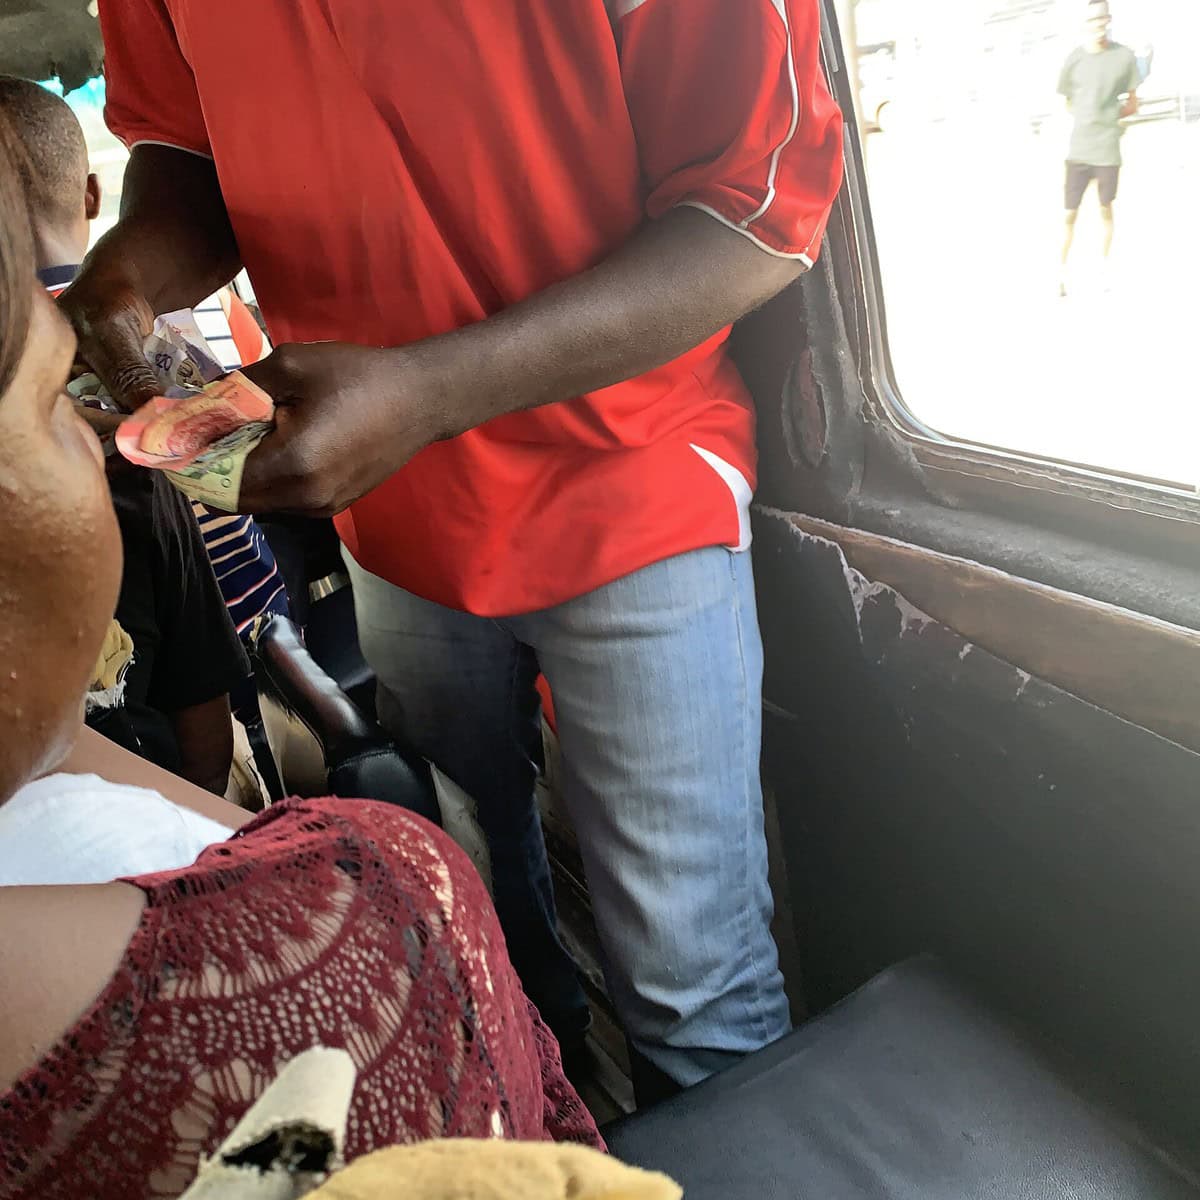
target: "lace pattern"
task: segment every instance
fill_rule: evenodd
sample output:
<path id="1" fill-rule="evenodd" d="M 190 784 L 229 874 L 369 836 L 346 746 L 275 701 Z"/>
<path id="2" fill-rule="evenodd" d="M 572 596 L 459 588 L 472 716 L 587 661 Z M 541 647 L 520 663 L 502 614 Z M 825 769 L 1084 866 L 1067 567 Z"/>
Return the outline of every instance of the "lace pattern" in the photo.
<path id="1" fill-rule="evenodd" d="M 191 868 L 132 881 L 146 893 L 147 908 L 119 968 L 94 1005 L 47 1056 L 0 1098 L 0 1200 L 67 1200 L 177 1196 L 193 1178 L 200 1155 L 212 1152 L 287 1060 L 315 1044 L 345 1048 L 360 1071 L 347 1129 L 347 1156 L 436 1137 L 497 1137 L 602 1144 L 591 1117 L 563 1076 L 556 1044 L 521 991 L 483 884 L 466 858 L 440 831 L 394 807 L 358 801 L 292 801 L 273 807 L 228 843 L 208 849 Z"/>

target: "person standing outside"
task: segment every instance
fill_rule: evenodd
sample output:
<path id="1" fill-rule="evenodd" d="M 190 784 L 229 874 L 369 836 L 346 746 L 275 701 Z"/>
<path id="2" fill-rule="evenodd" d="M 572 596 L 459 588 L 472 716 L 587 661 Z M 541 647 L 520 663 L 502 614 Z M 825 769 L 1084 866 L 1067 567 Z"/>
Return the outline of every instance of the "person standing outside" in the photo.
<path id="1" fill-rule="evenodd" d="M 686 1087 L 786 1033 L 790 1021 L 773 939 L 759 773 L 762 656 L 748 546 L 755 465 L 753 404 L 726 347 L 731 324 L 796 280 L 816 256 L 842 175 L 842 119 L 821 75 L 818 0 L 475 0 L 459 3 L 279 0 L 101 0 L 110 127 L 132 148 L 120 221 L 96 247 L 64 301 L 92 366 L 132 401 L 150 392 L 139 343 L 153 313 L 193 304 L 247 267 L 277 350 L 246 372 L 277 400 L 276 428 L 247 460 L 242 509 L 335 515 L 352 574 L 362 646 L 381 683 L 381 716 L 474 798 L 491 851 L 496 903 L 514 964 L 568 1056 L 581 1044 L 589 1015 L 574 965 L 561 944 L 534 792 L 540 746 L 538 668 L 552 689 L 567 777 L 566 800 L 579 837 L 614 999 L 635 1049 L 666 1080 Z"/>
<path id="2" fill-rule="evenodd" d="M 1076 223 L 1083 198 L 1093 179 L 1097 186 L 1103 232 L 1103 256 L 1107 263 L 1114 238 L 1114 206 L 1122 163 L 1121 144 L 1123 133 L 1121 120 L 1138 112 L 1137 90 L 1143 78 L 1133 50 L 1110 39 L 1112 15 L 1107 0 L 1091 0 L 1087 8 L 1084 43 L 1070 54 L 1062 70 L 1058 88 L 1074 121 L 1066 168 L 1065 193 L 1066 229 L 1061 261 L 1060 295 L 1067 295 L 1067 268 L 1073 246 Z"/>

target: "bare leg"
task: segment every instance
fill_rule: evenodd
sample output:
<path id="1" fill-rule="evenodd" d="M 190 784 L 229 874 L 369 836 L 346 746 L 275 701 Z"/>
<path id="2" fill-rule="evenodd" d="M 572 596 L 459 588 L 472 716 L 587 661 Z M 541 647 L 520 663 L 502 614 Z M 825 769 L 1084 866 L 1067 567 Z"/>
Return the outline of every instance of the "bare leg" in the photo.
<path id="1" fill-rule="evenodd" d="M 1103 253 L 1105 260 L 1109 258 L 1114 238 L 1115 229 L 1114 212 L 1112 204 L 1100 206 L 1100 213 L 1103 229 Z"/>
<path id="2" fill-rule="evenodd" d="M 1065 217 L 1065 229 L 1064 240 L 1061 257 L 1060 296 L 1066 296 L 1066 271 L 1074 240 L 1075 229 L 1078 216 L 1078 209 L 1067 209 Z"/>

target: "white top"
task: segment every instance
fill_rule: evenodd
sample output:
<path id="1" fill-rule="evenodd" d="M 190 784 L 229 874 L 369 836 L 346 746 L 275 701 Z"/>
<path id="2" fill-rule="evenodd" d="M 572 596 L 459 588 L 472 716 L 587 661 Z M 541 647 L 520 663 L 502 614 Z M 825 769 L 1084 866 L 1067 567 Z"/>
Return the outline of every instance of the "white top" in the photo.
<path id="1" fill-rule="evenodd" d="M 205 816 L 171 802 L 154 791 L 111 783 L 93 775 L 55 774 L 29 784 L 0 806 L 0 886 L 86 884 L 109 882 L 117 878 L 177 869 L 191 864 L 205 847 L 229 838 L 231 830 Z"/>

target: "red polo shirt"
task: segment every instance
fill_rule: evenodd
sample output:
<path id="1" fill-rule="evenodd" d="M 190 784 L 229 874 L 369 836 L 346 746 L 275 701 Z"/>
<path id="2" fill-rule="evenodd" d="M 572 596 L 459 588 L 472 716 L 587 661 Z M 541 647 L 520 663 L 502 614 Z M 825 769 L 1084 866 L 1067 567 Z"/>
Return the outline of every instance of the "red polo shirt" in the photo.
<path id="1" fill-rule="evenodd" d="M 773 254 L 812 260 L 841 177 L 841 119 L 819 72 L 818 0 L 100 0 L 107 55 L 109 125 L 126 143 L 159 142 L 213 157 L 242 254 L 275 343 L 332 339 L 395 346 L 476 322 L 606 257 L 646 221 L 680 204 L 697 207 Z M 423 452 L 338 519 L 339 532 L 362 566 L 425 598 L 483 615 L 512 615 L 562 602 L 668 556 L 708 545 L 748 545 L 747 507 L 755 479 L 754 420 L 749 397 L 725 350 L 727 330 L 673 362 L 621 385 L 538 410 L 510 415 Z"/>

